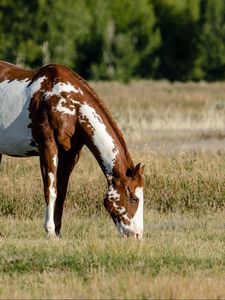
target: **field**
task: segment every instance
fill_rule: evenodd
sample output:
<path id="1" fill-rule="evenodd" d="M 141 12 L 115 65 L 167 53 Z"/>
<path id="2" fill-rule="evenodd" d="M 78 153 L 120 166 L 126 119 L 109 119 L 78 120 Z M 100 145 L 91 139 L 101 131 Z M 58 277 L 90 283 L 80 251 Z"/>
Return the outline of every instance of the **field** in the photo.
<path id="1" fill-rule="evenodd" d="M 1 183 L 0 188 L 0 298 L 137 298 L 141 299 L 154 298 L 225 298 L 225 210 L 225 83 L 177 83 L 142 81 L 135 81 L 126 85 L 115 83 L 90 83 L 106 104 L 122 130 L 135 163 L 141 162 L 145 165 L 145 228 L 143 241 L 121 239 L 114 225 L 104 208 L 102 202 L 106 184 L 103 174 L 90 153 L 85 149 L 77 166 L 71 177 L 63 220 L 62 239 L 47 239 L 43 228 L 44 206 L 42 185 L 38 158 L 18 159 L 4 156 L 0 168 Z"/>

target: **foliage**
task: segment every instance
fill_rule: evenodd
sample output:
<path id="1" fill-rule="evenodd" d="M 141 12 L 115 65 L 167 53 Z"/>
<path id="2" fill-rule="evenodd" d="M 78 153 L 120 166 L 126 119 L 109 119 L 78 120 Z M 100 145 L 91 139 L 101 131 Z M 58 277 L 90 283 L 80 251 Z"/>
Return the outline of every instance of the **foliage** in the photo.
<path id="1" fill-rule="evenodd" d="M 154 69 L 157 63 L 157 56 L 153 55 L 160 42 L 160 38 L 159 31 L 154 30 L 155 19 L 152 7 L 148 2 L 144 0 L 140 1 L 138 7 L 135 1 L 123 0 L 125 1 L 115 0 L 113 1 L 100 1 L 92 2 L 94 14 L 94 21 L 93 25 L 97 32 L 99 44 L 100 52 L 96 63 L 91 64 L 91 73 L 94 78 L 101 79 L 121 79 L 126 81 L 135 75 L 137 77 L 143 75 L 150 76 L 154 73 Z"/>
<path id="2" fill-rule="evenodd" d="M 198 28 L 197 23 L 199 16 L 198 8 L 199 2 L 195 0 L 183 1 L 159 0 L 153 0 L 156 15 L 162 38 L 162 43 L 159 49 L 160 61 L 158 72 L 158 77 L 163 78 L 167 78 L 171 80 L 189 80 L 195 78 L 198 73 L 198 60 Z"/>
<path id="3" fill-rule="evenodd" d="M 170 80 L 219 80 L 225 78 L 225 48 L 224 44 L 225 30 L 224 2 L 219 0 L 141 0 L 137 2 L 128 0 L 86 0 L 80 1 L 42 0 L 26 1 L 0 0 L 0 57 L 5 60 L 29 67 L 37 67 L 43 64 L 54 62 L 65 64 L 74 69 L 86 78 L 97 79 L 113 79 L 127 81 L 134 77 L 139 78 L 166 78 Z"/>
<path id="4" fill-rule="evenodd" d="M 225 15 L 225 5 L 224 1 L 216 0 L 209 0 L 205 1 L 202 1 L 201 8 L 202 36 L 201 34 L 201 49 L 202 69 L 204 73 L 204 77 L 208 80 L 217 80 L 225 78 Z"/>

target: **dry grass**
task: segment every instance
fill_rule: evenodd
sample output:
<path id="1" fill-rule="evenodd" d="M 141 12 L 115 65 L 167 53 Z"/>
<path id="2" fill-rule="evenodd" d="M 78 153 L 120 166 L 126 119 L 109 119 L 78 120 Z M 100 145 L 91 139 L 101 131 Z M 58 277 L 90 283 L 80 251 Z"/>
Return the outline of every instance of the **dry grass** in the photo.
<path id="1" fill-rule="evenodd" d="M 118 83 L 97 83 L 92 85 L 102 97 L 110 108 L 120 124 L 126 128 L 129 125 L 134 127 L 137 125 L 142 129 L 154 130 L 158 129 L 162 130 L 181 129 L 223 129 L 224 125 L 225 99 L 224 91 L 225 85 L 222 83 L 201 84 L 191 83 L 182 84 L 178 83 L 171 84 L 167 82 L 163 82 L 157 83 L 149 81 L 137 81 L 124 86 Z"/>
<path id="2" fill-rule="evenodd" d="M 209 84 L 203 83 L 188 83 L 184 84 L 178 83 L 171 84 L 165 81 L 157 83 L 149 81 L 140 81 L 138 82 L 132 82 L 128 85 L 124 85 L 117 83 L 95 83 L 93 86 L 103 98 L 115 117 L 118 121 L 127 137 L 127 141 L 130 147 L 138 151 L 144 147 L 146 147 L 145 151 L 154 150 L 168 152 L 186 151 L 188 149 L 206 149 L 214 150 L 223 148 L 224 140 L 225 136 L 224 132 L 225 116 L 225 83 L 213 83 Z M 211 139 L 213 143 L 211 147 Z"/>
<path id="3" fill-rule="evenodd" d="M 119 237 L 113 224 L 103 207 L 102 200 L 106 186 L 105 180 L 96 162 L 86 149 L 79 163 L 71 177 L 64 217 L 63 230 L 63 240 L 47 240 L 42 229 L 44 206 L 41 177 L 37 158 L 21 159 L 3 157 L 0 173 L 1 178 L 0 197 L 0 298 L 198 298 L 225 298 L 224 278 L 225 274 L 224 268 L 225 262 L 224 250 L 225 242 L 224 199 L 225 195 L 225 130 L 225 101 L 224 84 L 189 83 L 185 84 L 163 82 L 139 81 L 124 85 L 117 83 L 92 83 L 93 87 L 104 100 L 122 129 L 135 162 L 142 162 L 146 164 L 145 211 L 145 233 L 143 241 L 123 240 Z"/>
<path id="4" fill-rule="evenodd" d="M 147 299 L 151 298 L 158 299 L 223 299 L 225 294 L 224 279 L 218 276 L 213 278 L 209 277 L 202 277 L 201 272 L 184 277 L 179 275 L 170 276 L 161 274 L 153 278 L 139 273 L 131 275 L 118 274 L 114 276 L 107 275 L 99 276 L 99 274 L 94 275 L 90 281 L 84 283 L 71 272 L 62 272 L 58 274 L 55 272 L 46 272 L 39 274 L 31 274 L 28 278 L 25 274 L 16 278 L 7 276 L 1 281 L 0 286 L 4 291 L 1 295 L 2 298 L 8 298 L 31 299 L 55 299 L 85 299 L 126 299 L 139 299 L 137 298 Z"/>

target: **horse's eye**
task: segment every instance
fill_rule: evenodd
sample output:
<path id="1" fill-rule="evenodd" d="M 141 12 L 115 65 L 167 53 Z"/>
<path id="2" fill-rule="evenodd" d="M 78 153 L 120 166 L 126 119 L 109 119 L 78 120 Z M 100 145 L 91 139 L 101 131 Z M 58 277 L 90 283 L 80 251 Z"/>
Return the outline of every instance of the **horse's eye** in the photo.
<path id="1" fill-rule="evenodd" d="M 139 200 L 139 198 L 135 196 L 131 196 L 130 198 L 130 202 L 133 203 L 137 203 Z"/>

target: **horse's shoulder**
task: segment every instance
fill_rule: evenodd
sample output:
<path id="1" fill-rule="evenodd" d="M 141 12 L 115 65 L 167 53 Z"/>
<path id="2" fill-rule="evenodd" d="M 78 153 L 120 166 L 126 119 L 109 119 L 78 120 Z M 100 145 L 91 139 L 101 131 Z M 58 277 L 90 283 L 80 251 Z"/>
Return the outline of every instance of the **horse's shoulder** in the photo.
<path id="1" fill-rule="evenodd" d="M 41 67 L 33 78 L 33 83 L 39 79 L 37 78 L 44 78 L 42 84 L 41 89 L 35 94 L 31 100 L 29 108 L 30 114 L 32 121 L 33 133 L 37 142 L 44 136 L 50 134 L 53 129 L 55 137 L 60 145 L 62 145 L 64 149 L 68 150 L 70 147 L 70 139 L 75 131 L 76 110 L 72 100 L 63 93 L 69 94 L 77 91 L 77 97 L 79 97 L 79 89 L 78 91 L 75 86 L 72 86 L 70 82 L 73 80 L 72 71 L 66 67 L 56 64 L 51 64 Z"/>

